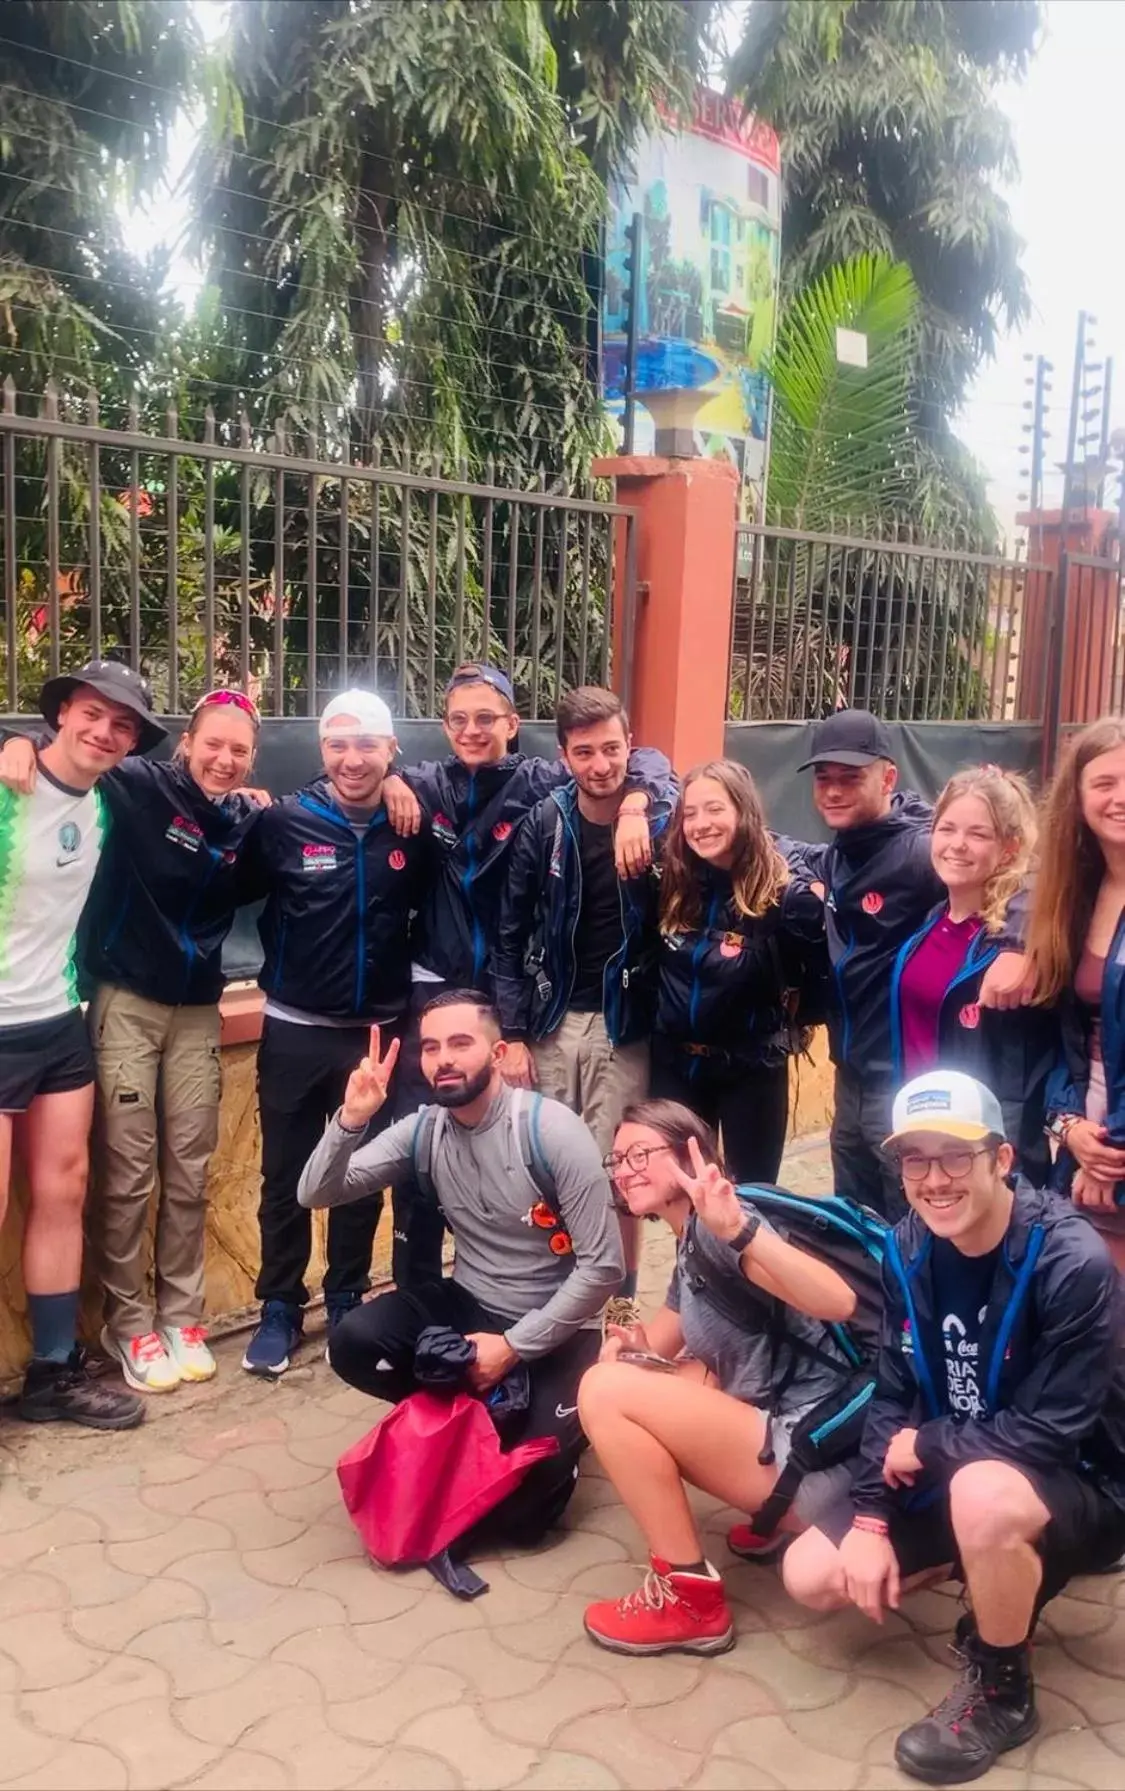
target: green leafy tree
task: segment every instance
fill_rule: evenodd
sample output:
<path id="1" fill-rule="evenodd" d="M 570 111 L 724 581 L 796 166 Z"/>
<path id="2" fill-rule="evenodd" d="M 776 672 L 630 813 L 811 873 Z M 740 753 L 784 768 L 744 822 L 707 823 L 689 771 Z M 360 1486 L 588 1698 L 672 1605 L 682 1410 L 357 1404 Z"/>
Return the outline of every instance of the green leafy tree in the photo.
<path id="1" fill-rule="evenodd" d="M 158 295 L 163 266 L 156 260 L 145 264 L 126 251 L 119 215 L 121 201 L 141 198 L 162 172 L 171 122 L 191 93 L 199 51 L 190 8 L 166 0 L 7 0 L 0 16 L 0 367 L 24 393 L 38 393 L 49 376 L 65 391 L 93 383 L 106 401 L 143 377 L 156 358 L 168 311 Z"/>
<path id="2" fill-rule="evenodd" d="M 999 188 L 1016 170 L 1011 129 L 996 98 L 999 83 L 1026 70 L 1042 17 L 1038 0 L 755 0 L 729 71 L 731 88 L 781 135 L 784 173 L 783 283 L 792 294 L 829 268 L 858 253 L 882 253 L 909 266 L 919 292 L 919 331 L 910 380 L 916 418 L 912 504 L 919 527 L 995 526 L 983 498 L 983 481 L 949 426 L 981 361 L 994 350 L 998 331 L 1026 317 L 1029 297 L 1020 264 L 1020 243 Z"/>

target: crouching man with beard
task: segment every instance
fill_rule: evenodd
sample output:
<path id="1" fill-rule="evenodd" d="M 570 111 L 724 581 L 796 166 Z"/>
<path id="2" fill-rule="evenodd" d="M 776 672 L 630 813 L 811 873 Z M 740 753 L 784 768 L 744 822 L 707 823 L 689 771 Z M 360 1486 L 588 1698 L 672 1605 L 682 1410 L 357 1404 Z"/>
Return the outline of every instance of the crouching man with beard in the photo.
<path id="1" fill-rule="evenodd" d="M 359 1200 L 410 1176 L 439 1205 L 455 1245 L 452 1277 L 361 1303 L 339 1321 L 330 1341 L 330 1365 L 343 1380 L 376 1398 L 397 1402 L 419 1388 L 413 1363 L 418 1339 L 428 1327 L 448 1327 L 476 1347 L 468 1384 L 486 1399 L 504 1384 L 506 1406 L 523 1403 L 522 1418 L 504 1423 L 504 1446 L 553 1435 L 560 1451 L 535 1466 L 490 1518 L 489 1529 L 509 1541 L 534 1542 L 559 1518 L 573 1490 L 584 1440 L 577 1414 L 577 1385 L 600 1351 L 599 1313 L 623 1274 L 622 1246 L 607 1179 L 594 1140 L 582 1120 L 559 1102 L 505 1084 L 501 1071 L 505 1053 L 497 1012 L 477 990 L 450 990 L 436 997 L 420 1015 L 421 1062 L 434 1102 L 363 1144 L 369 1123 L 384 1102 L 399 1045 L 394 1041 L 382 1056 L 377 1026 L 372 1028 L 370 1051 L 350 1077 L 342 1104 L 300 1177 L 299 1198 L 304 1207 L 321 1208 Z"/>

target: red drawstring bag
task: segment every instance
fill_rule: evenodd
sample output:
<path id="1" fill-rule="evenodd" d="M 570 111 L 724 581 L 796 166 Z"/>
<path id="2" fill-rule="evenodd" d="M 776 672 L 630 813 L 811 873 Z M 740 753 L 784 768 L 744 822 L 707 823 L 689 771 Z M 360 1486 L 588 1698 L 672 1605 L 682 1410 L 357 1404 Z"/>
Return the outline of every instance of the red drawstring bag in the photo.
<path id="1" fill-rule="evenodd" d="M 481 1400 L 461 1391 L 445 1397 L 422 1391 L 410 1395 L 339 1459 L 337 1472 L 346 1506 L 369 1553 L 383 1566 L 420 1565 L 439 1555 L 514 1490 L 534 1464 L 558 1452 L 557 1438 L 535 1439 L 502 1453 L 497 1432 Z"/>

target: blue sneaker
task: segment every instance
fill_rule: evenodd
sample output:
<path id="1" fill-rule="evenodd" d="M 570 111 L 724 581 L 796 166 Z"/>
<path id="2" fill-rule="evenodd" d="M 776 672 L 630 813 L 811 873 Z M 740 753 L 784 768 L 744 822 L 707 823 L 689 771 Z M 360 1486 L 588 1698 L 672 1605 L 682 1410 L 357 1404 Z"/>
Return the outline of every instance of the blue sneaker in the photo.
<path id="1" fill-rule="evenodd" d="M 325 1361 L 330 1364 L 330 1351 L 332 1335 L 340 1321 L 357 1306 L 362 1303 L 362 1295 L 355 1291 L 326 1296 L 325 1307 L 327 1326 L 327 1340 L 325 1350 Z"/>
<path id="2" fill-rule="evenodd" d="M 289 1368 L 291 1355 L 302 1339 L 303 1320 L 300 1309 L 284 1301 L 268 1300 L 263 1305 L 261 1319 L 250 1340 L 241 1365 L 247 1372 L 269 1378 L 277 1378 Z"/>

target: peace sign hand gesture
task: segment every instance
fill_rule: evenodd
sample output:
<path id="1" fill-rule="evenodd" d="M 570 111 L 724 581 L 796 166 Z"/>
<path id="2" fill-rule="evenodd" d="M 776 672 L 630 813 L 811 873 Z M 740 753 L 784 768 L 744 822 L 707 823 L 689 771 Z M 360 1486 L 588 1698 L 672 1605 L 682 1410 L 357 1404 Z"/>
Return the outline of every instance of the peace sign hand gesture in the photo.
<path id="1" fill-rule="evenodd" d="M 734 1239 L 745 1223 L 746 1216 L 731 1182 L 715 1164 L 705 1164 L 697 1139 L 689 1138 L 688 1149 L 693 1173 L 688 1174 L 675 1165 L 674 1172 L 680 1185 L 688 1195 L 701 1222 L 720 1242 L 728 1243 Z"/>
<path id="2" fill-rule="evenodd" d="M 391 1040 L 384 1057 L 380 1055 L 381 1047 L 380 1028 L 374 1024 L 370 1030 L 369 1051 L 349 1077 L 340 1114 L 340 1121 L 346 1129 L 358 1131 L 364 1128 L 385 1103 L 392 1074 L 399 1054 L 400 1044 L 397 1038 Z"/>

